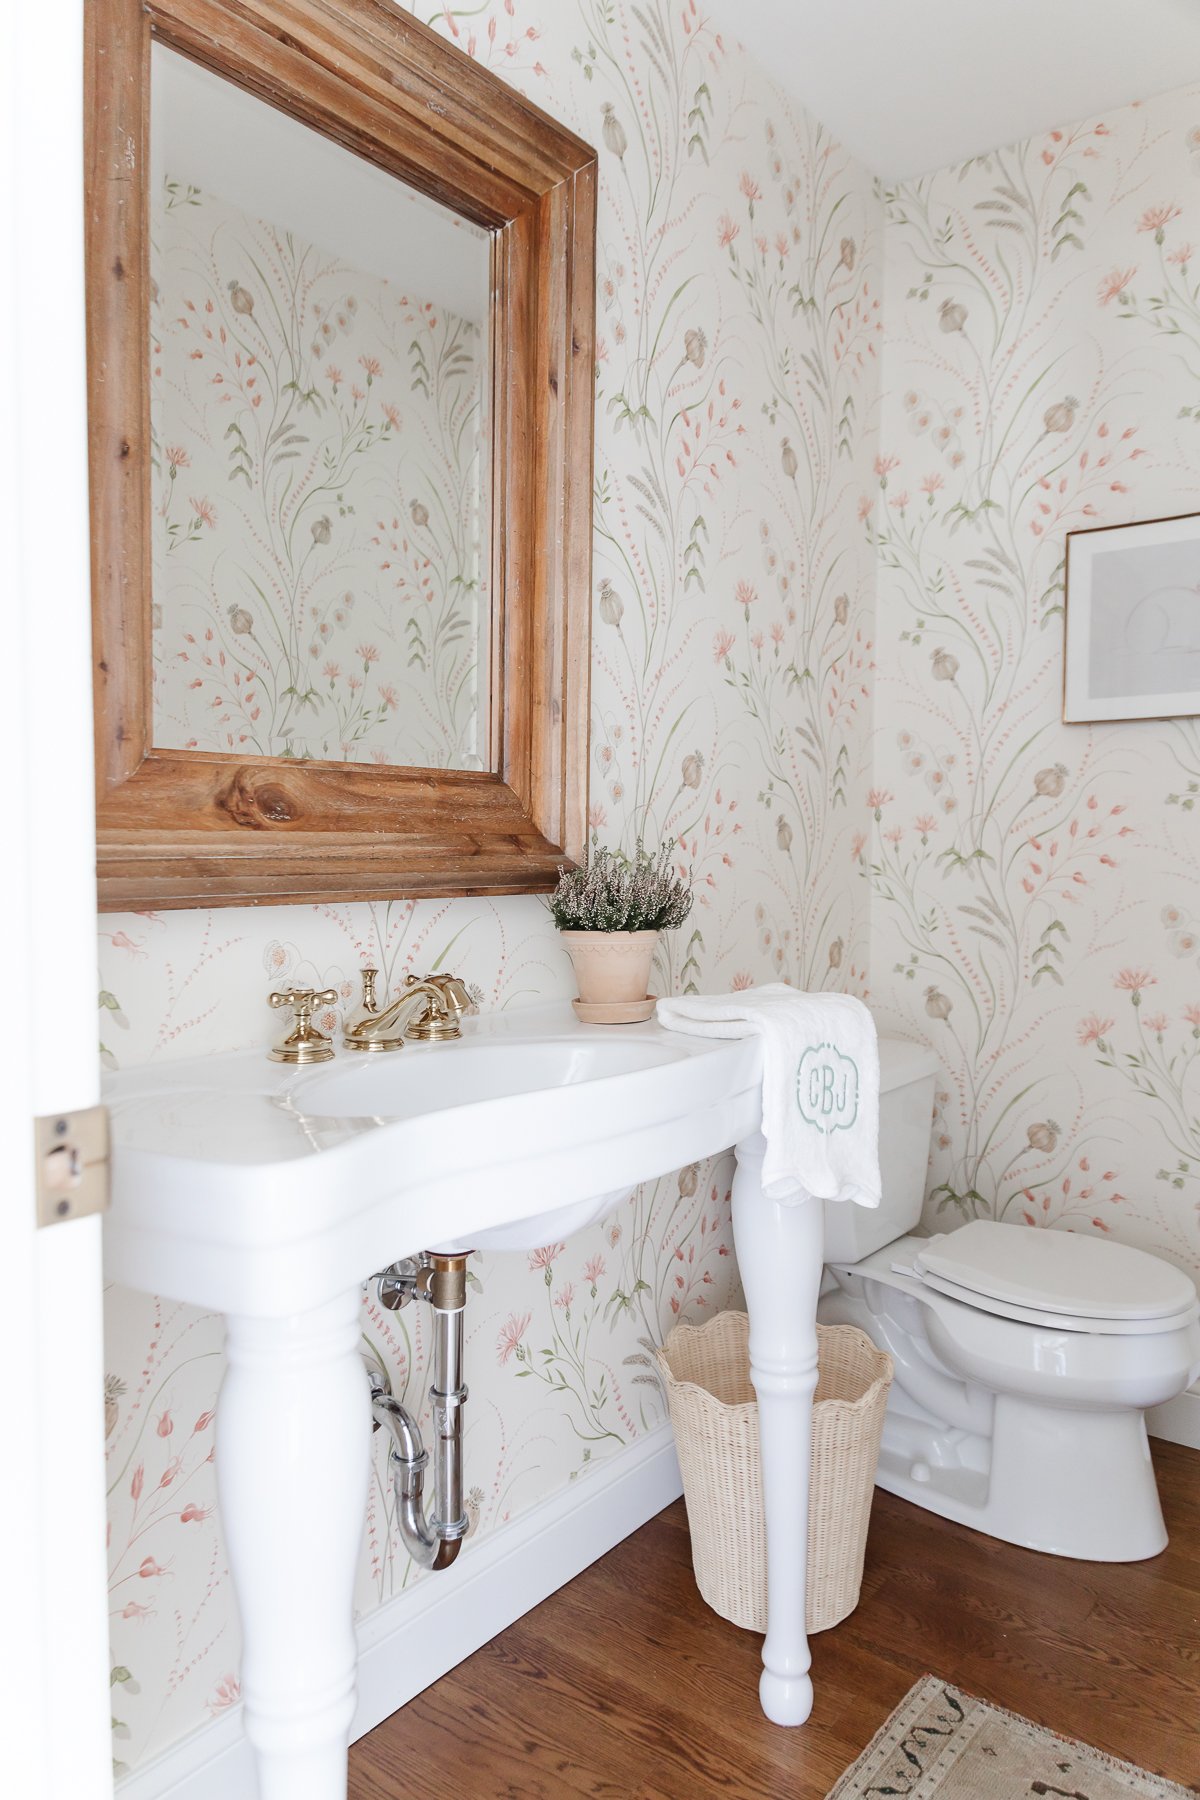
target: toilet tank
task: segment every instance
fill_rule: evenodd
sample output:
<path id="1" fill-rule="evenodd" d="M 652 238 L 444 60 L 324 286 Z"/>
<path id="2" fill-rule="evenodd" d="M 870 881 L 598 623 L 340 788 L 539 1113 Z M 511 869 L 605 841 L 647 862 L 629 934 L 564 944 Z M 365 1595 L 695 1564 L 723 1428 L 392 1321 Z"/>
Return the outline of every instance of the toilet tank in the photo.
<path id="1" fill-rule="evenodd" d="M 920 1219 L 925 1194 L 937 1061 L 927 1047 L 881 1033 L 879 1037 L 880 1075 L 879 1150 L 883 1199 L 877 1210 L 845 1202 L 825 1202 L 825 1262 L 857 1261 L 913 1229 Z"/>

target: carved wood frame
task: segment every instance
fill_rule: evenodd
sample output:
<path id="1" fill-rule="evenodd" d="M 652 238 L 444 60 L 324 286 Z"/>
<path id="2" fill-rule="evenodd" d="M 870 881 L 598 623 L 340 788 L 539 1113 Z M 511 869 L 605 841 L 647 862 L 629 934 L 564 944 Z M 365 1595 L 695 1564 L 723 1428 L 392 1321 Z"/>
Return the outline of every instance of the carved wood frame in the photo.
<path id="1" fill-rule="evenodd" d="M 541 891 L 552 885 L 557 867 L 581 856 L 586 840 L 592 462 L 596 154 L 580 139 L 389 0 L 86 0 L 88 337 L 99 897 L 102 909 L 147 908 Z M 151 745 L 148 216 L 150 40 L 154 37 L 335 139 L 493 233 L 492 774 L 301 762 L 162 749 Z"/>

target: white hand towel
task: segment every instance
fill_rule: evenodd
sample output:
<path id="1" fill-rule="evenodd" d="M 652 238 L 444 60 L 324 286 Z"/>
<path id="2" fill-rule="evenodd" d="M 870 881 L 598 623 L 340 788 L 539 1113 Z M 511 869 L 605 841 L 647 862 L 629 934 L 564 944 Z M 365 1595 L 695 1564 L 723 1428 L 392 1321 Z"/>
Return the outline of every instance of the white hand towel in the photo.
<path id="1" fill-rule="evenodd" d="M 667 1028 L 712 1037 L 760 1036 L 763 1043 L 763 1130 L 766 1142 L 762 1185 L 768 1198 L 784 1201 L 810 1197 L 852 1201 L 871 1208 L 880 1205 L 881 1189 L 878 1152 L 879 1062 L 875 1024 L 869 1010 L 853 996 L 835 993 L 807 994 L 786 984 L 770 984 L 725 996 L 677 996 L 657 1001 L 657 1020 Z"/>

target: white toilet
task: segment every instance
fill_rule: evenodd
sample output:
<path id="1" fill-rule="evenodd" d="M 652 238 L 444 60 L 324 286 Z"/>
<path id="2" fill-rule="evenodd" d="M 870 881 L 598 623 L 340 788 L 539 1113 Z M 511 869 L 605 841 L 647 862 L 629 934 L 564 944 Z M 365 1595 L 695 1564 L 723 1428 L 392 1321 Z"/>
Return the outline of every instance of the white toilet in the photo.
<path id="1" fill-rule="evenodd" d="M 880 1152 L 884 1201 L 877 1212 L 846 1204 L 826 1204 L 826 1268 L 818 1314 L 820 1322 L 858 1324 L 896 1362 L 876 1482 L 897 1495 L 999 1538 L 1055 1554 L 1100 1561 L 1134 1561 L 1157 1554 L 1167 1542 L 1149 1451 L 1143 1410 L 1180 1394 L 1200 1372 L 1200 1308 L 1192 1281 L 1163 1259 L 1105 1239 L 979 1220 L 932 1238 L 910 1235 L 921 1215 L 937 1062 L 925 1048 L 881 1035 Z"/>

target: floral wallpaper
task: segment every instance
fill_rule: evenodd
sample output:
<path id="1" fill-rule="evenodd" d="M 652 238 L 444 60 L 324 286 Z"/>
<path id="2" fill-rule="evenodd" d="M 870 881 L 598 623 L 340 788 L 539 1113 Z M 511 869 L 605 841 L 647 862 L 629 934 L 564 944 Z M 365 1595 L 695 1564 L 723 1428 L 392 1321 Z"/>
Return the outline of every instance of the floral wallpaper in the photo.
<path id="1" fill-rule="evenodd" d="M 165 178 L 154 218 L 152 269 L 153 636 L 155 740 L 162 746 L 247 754 L 459 768 L 484 767 L 488 731 L 478 677 L 489 626 L 482 528 L 486 357 L 481 326 L 430 300 L 412 296 L 179 177 Z"/>
<path id="2" fill-rule="evenodd" d="M 437 9 L 435 24 L 597 145 L 601 155 L 591 770 L 591 827 L 607 843 L 671 837 L 697 880 L 697 908 L 660 954 L 658 987 L 728 989 L 773 977 L 864 990 L 870 898 L 853 853 L 868 821 L 875 551 L 858 514 L 873 471 L 881 336 L 881 204 L 867 175 L 708 21 L 694 0 L 485 0 L 483 7 Z M 599 1226 L 531 1255 L 476 1258 L 468 1320 L 467 1476 L 474 1527 L 484 1533 L 616 1454 L 666 1416 L 649 1352 L 675 1319 L 726 1305 L 734 1288 L 729 1221 L 730 1158 L 681 1170 L 631 1195 Z M 212 1424 L 221 1371 L 221 1322 L 146 1296 L 110 1290 L 107 1310 L 114 1757 L 130 1768 L 238 1699 L 238 1635 L 213 1493 Z M 571 993 L 569 966 L 536 899 L 121 915 L 101 918 L 100 1034 L 108 1067 L 267 1043 L 279 1024 L 264 1004 L 270 987 L 301 979 L 354 996 L 360 966 L 378 959 L 391 989 L 409 968 L 454 967 L 492 1008 Z M 329 353 L 345 382 L 312 367 L 323 410 L 290 413 L 302 431 L 384 430 L 384 402 L 406 405 L 407 338 L 399 332 L 386 358 L 356 335 L 373 311 L 356 276 L 357 315 Z M 298 594 L 322 610 L 348 526 L 334 493 L 312 496 L 296 528 Z M 379 1465 L 366 1525 L 357 1601 L 364 1612 L 411 1583 Z M 366 1301 L 363 1345 L 385 1360 L 398 1394 L 422 1406 L 428 1347 L 412 1314 L 382 1314 Z M 214 252 L 206 223 L 190 297 L 244 323 L 228 281 L 253 291 L 247 262 Z M 171 521 L 209 553 L 194 465 L 159 477 Z M 317 704 L 273 714 L 312 744 L 341 743 L 341 713 L 318 681 Z M 427 553 L 405 488 L 386 513 L 361 500 L 355 519 L 386 519 L 407 557 Z M 200 580 L 198 601 L 231 666 L 252 638 Z M 328 652 L 351 670 L 362 610 Z M 265 632 L 265 603 L 247 591 L 233 601 Z M 245 484 L 222 479 L 220 506 L 246 503 Z M 263 727 L 273 691 L 254 664 Z M 264 557 L 258 580 L 273 595 L 278 566 Z M 367 387 L 359 349 L 385 366 Z M 376 728 L 355 740 L 369 754 L 386 736 Z M 316 544 L 311 527 L 328 516 L 331 545 Z M 258 428 L 243 401 L 226 413 Z M 401 566 L 391 539 L 375 552 Z"/>
<path id="3" fill-rule="evenodd" d="M 872 985 L 880 1008 L 936 1047 L 943 1066 L 927 1219 L 937 1229 L 980 1215 L 1120 1237 L 1200 1274 L 1200 858 L 1200 728 L 1195 720 L 1068 728 L 1061 721 L 1064 535 L 1068 530 L 1200 510 L 1200 91 L 1190 88 L 1029 140 L 886 193 L 887 340 L 879 454 L 862 502 L 865 536 L 879 557 L 879 669 L 871 830 L 856 855 L 872 897 Z"/>

